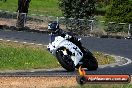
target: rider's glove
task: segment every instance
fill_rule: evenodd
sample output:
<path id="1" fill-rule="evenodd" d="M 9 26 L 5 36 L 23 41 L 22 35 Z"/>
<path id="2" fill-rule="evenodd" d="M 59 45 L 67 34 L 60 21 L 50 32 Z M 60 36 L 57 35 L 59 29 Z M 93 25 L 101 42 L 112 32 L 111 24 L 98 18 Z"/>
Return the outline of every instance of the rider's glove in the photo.
<path id="1" fill-rule="evenodd" d="M 65 39 L 69 39 L 73 36 L 71 36 L 67 34 L 66 33 Z"/>

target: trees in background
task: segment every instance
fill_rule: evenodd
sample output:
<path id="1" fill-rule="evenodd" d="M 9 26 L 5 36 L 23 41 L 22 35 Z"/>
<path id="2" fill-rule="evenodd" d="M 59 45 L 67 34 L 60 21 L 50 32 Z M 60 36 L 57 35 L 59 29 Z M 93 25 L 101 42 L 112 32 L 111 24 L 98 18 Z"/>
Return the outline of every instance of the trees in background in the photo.
<path id="1" fill-rule="evenodd" d="M 96 0 L 97 3 L 105 3 L 103 4 L 108 5 L 110 2 L 110 0 Z"/>
<path id="2" fill-rule="evenodd" d="M 96 6 L 95 15 L 99 15 L 104 16 L 106 12 L 106 10 L 109 4 L 110 4 L 110 0 L 96 0 Z"/>
<path id="3" fill-rule="evenodd" d="M 127 32 L 129 33 L 127 34 L 132 33 L 132 30 L 129 29 L 131 29 L 132 19 L 132 0 L 111 0 L 111 2 L 108 9 L 106 10 L 106 14 L 105 16 L 107 24 L 109 22 L 115 22 L 113 23 L 108 24 L 108 29 L 106 29 L 106 31 L 115 32 L 115 33 L 120 32 L 124 32 L 128 33 Z"/>
<path id="4" fill-rule="evenodd" d="M 111 0 L 111 2 L 108 9 L 107 8 L 106 15 L 106 21 L 111 22 L 109 21 L 115 22 L 122 23 L 120 22 L 128 23 L 132 23 L 132 0 Z"/>
<path id="5" fill-rule="evenodd" d="M 66 22 L 67 28 L 68 29 L 71 31 L 75 32 L 79 34 L 83 34 L 86 33 L 85 30 L 89 31 L 87 30 L 90 29 L 88 21 L 88 19 L 92 19 L 94 15 L 95 7 L 95 0 L 59 0 L 59 5 L 64 17 L 69 18 L 75 18 L 72 20 L 68 20 L 67 18 Z M 84 20 L 79 20 L 81 19 L 86 19 Z M 70 23 L 71 21 L 71 25 Z"/>
<path id="6" fill-rule="evenodd" d="M 59 4 L 60 8 L 61 9 L 64 16 L 68 18 L 72 17 L 73 18 L 77 18 L 75 19 L 82 18 L 80 19 L 85 18 L 89 19 L 92 15 L 93 17 L 93 14 L 95 10 L 95 0 L 59 0 Z"/>

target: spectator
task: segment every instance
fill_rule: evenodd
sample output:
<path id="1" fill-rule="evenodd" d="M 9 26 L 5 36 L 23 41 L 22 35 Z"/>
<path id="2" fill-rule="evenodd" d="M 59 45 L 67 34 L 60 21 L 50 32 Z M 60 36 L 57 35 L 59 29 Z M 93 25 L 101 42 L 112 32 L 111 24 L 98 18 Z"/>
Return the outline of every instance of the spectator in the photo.
<path id="1" fill-rule="evenodd" d="M 31 0 L 18 0 L 18 9 L 19 13 L 28 13 L 29 4 Z"/>

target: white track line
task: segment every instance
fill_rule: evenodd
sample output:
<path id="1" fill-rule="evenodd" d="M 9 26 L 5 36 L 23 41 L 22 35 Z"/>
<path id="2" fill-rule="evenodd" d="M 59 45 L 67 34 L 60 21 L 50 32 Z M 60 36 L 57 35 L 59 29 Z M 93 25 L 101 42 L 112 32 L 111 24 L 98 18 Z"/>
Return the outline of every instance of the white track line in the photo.
<path id="1" fill-rule="evenodd" d="M 10 42 L 12 40 L 7 40 L 5 41 Z"/>
<path id="2" fill-rule="evenodd" d="M 0 39 L 0 41 L 6 40 L 4 41 L 11 42 L 9 41 L 16 43 L 20 43 L 33 45 L 44 46 L 48 46 L 46 45 L 34 43 L 30 43 L 26 42 L 25 41 L 21 42 L 14 40 L 10 40 Z"/>
<path id="3" fill-rule="evenodd" d="M 27 42 L 23 42 L 21 43 L 27 44 Z"/>
<path id="4" fill-rule="evenodd" d="M 28 43 L 31 45 L 35 45 L 35 43 Z"/>
<path id="5" fill-rule="evenodd" d="M 12 42 L 18 43 L 18 41 L 14 41 Z"/>
<path id="6" fill-rule="evenodd" d="M 36 45 L 42 46 L 44 44 L 38 44 Z"/>
<path id="7" fill-rule="evenodd" d="M 132 60 L 131 60 L 127 58 L 121 57 L 122 58 L 126 60 L 127 60 L 127 62 L 121 65 L 117 65 L 119 66 L 122 66 L 127 65 L 131 63 L 132 63 Z"/>
<path id="8" fill-rule="evenodd" d="M 1 42 L 3 39 L 0 39 Z"/>

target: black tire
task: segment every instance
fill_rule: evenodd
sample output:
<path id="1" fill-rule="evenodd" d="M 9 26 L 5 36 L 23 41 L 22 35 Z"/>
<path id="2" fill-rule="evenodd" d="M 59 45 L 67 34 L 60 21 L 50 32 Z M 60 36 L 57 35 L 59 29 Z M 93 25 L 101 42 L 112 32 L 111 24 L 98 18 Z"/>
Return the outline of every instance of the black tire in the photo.
<path id="1" fill-rule="evenodd" d="M 66 69 L 66 70 L 70 72 L 75 70 L 75 66 L 74 63 L 69 55 L 64 55 L 62 51 L 60 50 L 62 49 L 58 49 L 56 53 L 56 56 L 58 60 L 62 67 Z"/>
<path id="2" fill-rule="evenodd" d="M 90 71 L 97 70 L 98 66 L 98 63 L 96 59 L 90 51 L 86 49 L 84 49 L 84 59 L 83 57 L 84 67 L 85 67 Z"/>

